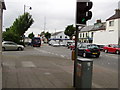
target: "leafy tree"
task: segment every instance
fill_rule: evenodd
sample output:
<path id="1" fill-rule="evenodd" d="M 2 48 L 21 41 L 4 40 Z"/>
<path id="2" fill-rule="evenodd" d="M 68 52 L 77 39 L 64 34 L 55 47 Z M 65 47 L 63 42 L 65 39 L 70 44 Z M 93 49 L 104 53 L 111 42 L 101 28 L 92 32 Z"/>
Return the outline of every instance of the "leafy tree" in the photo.
<path id="1" fill-rule="evenodd" d="M 45 35 L 45 34 L 44 30 L 43 32 L 41 32 L 40 36 L 41 34 L 41 36 Z"/>
<path id="2" fill-rule="evenodd" d="M 12 30 L 16 32 L 14 33 L 16 33 L 20 36 L 23 36 L 24 34 L 28 29 L 28 27 L 29 29 L 32 24 L 33 24 L 34 20 L 32 19 L 32 15 L 28 14 L 30 13 L 26 13 L 20 16 L 16 19 L 11 27 Z"/>
<path id="3" fill-rule="evenodd" d="M 72 37 L 76 29 L 73 25 L 68 25 L 65 29 L 64 34 L 70 37 L 71 40 L 72 38 Z"/>
<path id="4" fill-rule="evenodd" d="M 32 39 L 35 35 L 34 36 L 33 32 L 29 34 L 28 37 Z"/>
<path id="5" fill-rule="evenodd" d="M 45 36 L 47 39 L 48 40 L 51 36 L 51 35 L 48 31 L 47 33 L 46 31 Z"/>
<path id="6" fill-rule="evenodd" d="M 18 43 L 19 43 L 20 37 L 12 31 L 11 30 L 7 30 L 9 31 L 3 32 L 2 36 L 3 34 L 3 40 L 8 41 L 12 41 Z"/>
<path id="7" fill-rule="evenodd" d="M 17 18 L 16 19 L 13 24 L 10 28 L 6 28 L 6 32 L 3 33 L 3 36 L 4 40 L 8 40 L 13 41 L 17 43 L 21 41 L 19 40 L 22 40 L 23 38 L 23 42 L 24 42 L 23 36 L 24 38 L 24 33 L 29 29 L 27 28 L 31 28 L 30 27 L 33 23 L 34 21 L 32 17 L 33 16 L 28 13 L 26 13 L 22 15 Z"/>

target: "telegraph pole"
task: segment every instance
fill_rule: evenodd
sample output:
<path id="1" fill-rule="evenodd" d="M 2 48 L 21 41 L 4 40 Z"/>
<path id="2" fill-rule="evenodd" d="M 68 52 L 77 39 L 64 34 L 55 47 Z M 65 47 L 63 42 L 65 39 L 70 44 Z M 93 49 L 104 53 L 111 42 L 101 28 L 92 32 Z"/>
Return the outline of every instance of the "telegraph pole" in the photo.
<path id="1" fill-rule="evenodd" d="M 46 30 L 46 15 L 44 18 L 44 33 Z"/>

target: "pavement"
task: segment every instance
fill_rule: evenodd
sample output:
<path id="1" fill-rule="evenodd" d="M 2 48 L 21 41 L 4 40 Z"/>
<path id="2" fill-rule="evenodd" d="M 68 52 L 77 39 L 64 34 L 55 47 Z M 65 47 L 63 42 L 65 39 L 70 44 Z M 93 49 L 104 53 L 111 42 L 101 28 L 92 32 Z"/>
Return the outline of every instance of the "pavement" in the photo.
<path id="1" fill-rule="evenodd" d="M 61 58 L 57 58 L 41 56 L 23 56 L 25 57 L 19 56 L 12 56 L 6 55 L 8 56 L 3 56 L 4 60 L 3 64 L 2 62 L 3 72 L 2 70 L 3 75 L 2 79 L 3 88 L 73 88 L 72 85 L 72 77 L 73 77 L 71 73 L 72 67 L 69 66 L 69 65 L 68 61 Z M 69 67 L 71 68 L 69 70 L 68 67 Z M 61 62 L 63 63 L 60 63 Z M 66 66 L 67 64 L 67 67 Z"/>
<path id="2" fill-rule="evenodd" d="M 61 88 L 70 89 L 74 89 L 73 84 L 73 67 L 74 69 L 73 61 L 70 61 L 70 59 L 66 59 L 61 57 L 47 56 L 46 56 L 39 54 L 27 54 L 23 55 L 25 52 L 23 53 L 19 52 L 20 51 L 16 52 L 20 54 L 16 55 L 14 55 L 13 52 L 9 52 L 9 54 L 5 54 L 3 55 L 2 72 L 1 76 L 2 74 L 2 88 Z M 102 68 L 102 70 L 100 66 L 94 66 L 93 71 L 93 79 L 92 88 L 117 88 L 118 86 L 118 77 L 116 72 L 108 70 L 110 71 L 108 72 L 109 71 L 105 68 Z M 108 77 L 112 79 L 106 80 L 102 74 L 101 76 L 101 73 L 105 73 L 105 77 Z M 20 53 L 22 54 L 21 56 Z M 33 50 L 32 48 L 31 50 Z M 33 51 L 32 53 L 34 53 Z M 99 81 L 99 85 L 98 83 Z"/>

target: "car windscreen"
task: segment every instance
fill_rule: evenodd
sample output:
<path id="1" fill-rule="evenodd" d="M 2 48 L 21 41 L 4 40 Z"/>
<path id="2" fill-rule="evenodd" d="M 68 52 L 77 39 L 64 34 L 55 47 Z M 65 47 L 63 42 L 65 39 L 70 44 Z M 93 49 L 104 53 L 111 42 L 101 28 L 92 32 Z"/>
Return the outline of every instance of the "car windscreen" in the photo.
<path id="1" fill-rule="evenodd" d="M 33 42 L 40 43 L 40 39 L 39 38 L 35 38 L 34 40 L 33 38 Z"/>
<path id="2" fill-rule="evenodd" d="M 115 48 L 120 48 L 120 45 L 114 45 Z"/>
<path id="3" fill-rule="evenodd" d="M 100 48 L 96 45 L 87 45 L 87 48 L 92 49 L 98 49 Z"/>

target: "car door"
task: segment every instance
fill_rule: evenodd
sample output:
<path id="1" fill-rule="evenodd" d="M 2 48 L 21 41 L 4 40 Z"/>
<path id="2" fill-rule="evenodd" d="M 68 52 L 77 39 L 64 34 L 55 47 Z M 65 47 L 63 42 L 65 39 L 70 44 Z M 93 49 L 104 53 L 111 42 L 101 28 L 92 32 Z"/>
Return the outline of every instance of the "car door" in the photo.
<path id="1" fill-rule="evenodd" d="M 10 42 L 8 45 L 8 49 L 11 50 L 16 50 L 17 49 L 17 45 L 14 43 Z"/>
<path id="2" fill-rule="evenodd" d="M 10 50 L 10 44 L 8 43 L 4 43 L 3 46 L 5 49 L 6 50 Z"/>
<path id="3" fill-rule="evenodd" d="M 108 50 L 107 48 L 108 52 L 112 52 L 112 45 L 108 45 Z"/>
<path id="4" fill-rule="evenodd" d="M 13 50 L 17 50 L 17 48 L 18 48 L 16 43 L 12 42 L 14 43 L 11 43 L 11 49 Z"/>
<path id="5" fill-rule="evenodd" d="M 112 45 L 111 48 L 111 52 L 115 53 L 116 51 L 116 45 Z"/>
<path id="6" fill-rule="evenodd" d="M 86 45 L 82 44 L 81 45 L 78 49 L 78 51 L 79 55 L 83 55 L 84 51 L 85 51 Z"/>

